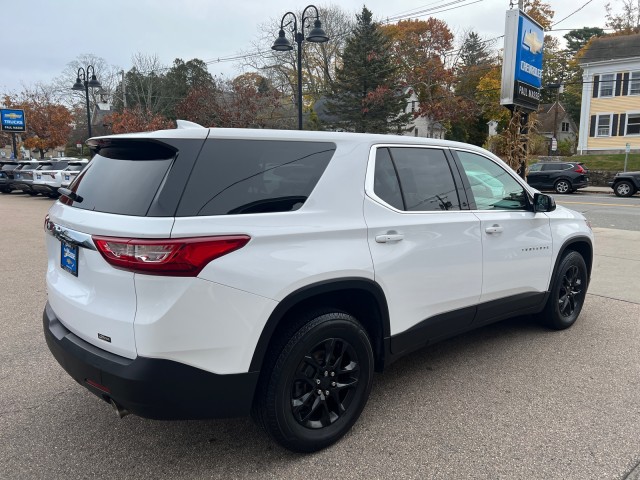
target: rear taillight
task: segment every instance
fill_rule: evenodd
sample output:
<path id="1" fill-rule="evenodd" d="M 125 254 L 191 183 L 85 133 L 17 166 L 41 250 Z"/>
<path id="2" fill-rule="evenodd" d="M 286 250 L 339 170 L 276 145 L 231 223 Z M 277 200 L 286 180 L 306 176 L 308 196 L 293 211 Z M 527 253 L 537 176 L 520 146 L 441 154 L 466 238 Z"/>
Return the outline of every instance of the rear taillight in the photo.
<path id="1" fill-rule="evenodd" d="M 246 235 L 226 236 L 152 240 L 144 239 L 133 239 L 93 236 L 93 240 L 99 251 L 108 263 L 115 267 L 137 273 L 157 275 L 195 277 L 211 261 L 243 247 L 251 238 Z"/>
<path id="2" fill-rule="evenodd" d="M 580 173 L 584 173 L 586 172 L 584 168 L 582 166 L 578 165 L 576 165 L 575 169 L 574 167 L 574 172 Z"/>

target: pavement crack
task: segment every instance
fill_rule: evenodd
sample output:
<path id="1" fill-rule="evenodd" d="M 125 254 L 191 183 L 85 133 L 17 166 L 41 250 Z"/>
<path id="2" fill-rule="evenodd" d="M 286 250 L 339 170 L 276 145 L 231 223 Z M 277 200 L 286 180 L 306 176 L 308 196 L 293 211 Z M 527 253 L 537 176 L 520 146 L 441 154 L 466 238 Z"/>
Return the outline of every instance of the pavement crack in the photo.
<path id="1" fill-rule="evenodd" d="M 1 418 L 7 415 L 25 412 L 26 411 L 30 411 L 35 410 L 51 402 L 51 399 L 47 399 L 35 405 L 27 406 L 12 410 L 0 411 L 0 418 Z M 53 394 L 53 398 L 57 397 L 60 395 L 70 391 L 72 388 L 67 388 L 59 392 Z"/>
<path id="2" fill-rule="evenodd" d="M 640 305 L 640 303 L 628 300 L 602 295 L 591 293 L 587 293 L 588 296 L 593 296 L 601 298 L 623 302 L 628 303 L 635 305 Z"/>
<path id="3" fill-rule="evenodd" d="M 597 257 L 612 258 L 617 259 L 634 262 L 640 262 L 640 260 L 632 259 L 631 259 L 627 257 L 621 257 L 609 255 L 596 254 L 593 256 Z"/>

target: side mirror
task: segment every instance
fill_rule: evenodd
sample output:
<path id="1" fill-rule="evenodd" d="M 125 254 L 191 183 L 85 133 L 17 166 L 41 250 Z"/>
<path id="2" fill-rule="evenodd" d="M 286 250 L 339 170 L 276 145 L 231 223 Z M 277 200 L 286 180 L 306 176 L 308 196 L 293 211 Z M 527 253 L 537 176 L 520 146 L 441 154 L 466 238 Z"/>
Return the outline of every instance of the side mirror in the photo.
<path id="1" fill-rule="evenodd" d="M 550 212 L 556 210 L 556 205 L 555 201 L 552 196 L 540 193 L 535 193 L 534 195 L 533 208 L 534 212 Z"/>

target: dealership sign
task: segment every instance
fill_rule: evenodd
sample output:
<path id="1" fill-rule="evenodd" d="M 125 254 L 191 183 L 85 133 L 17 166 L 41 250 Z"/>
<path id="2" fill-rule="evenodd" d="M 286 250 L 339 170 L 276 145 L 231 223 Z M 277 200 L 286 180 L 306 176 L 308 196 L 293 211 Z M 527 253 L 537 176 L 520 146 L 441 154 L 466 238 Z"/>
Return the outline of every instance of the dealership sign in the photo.
<path id="1" fill-rule="evenodd" d="M 540 92 L 542 81 L 543 40 L 544 36 L 543 28 L 536 22 L 520 10 L 513 9 L 506 12 L 504 53 L 501 92 L 501 104 L 507 106 L 516 106 L 531 110 L 536 110 L 540 101 Z"/>
<path id="2" fill-rule="evenodd" d="M 15 132 L 26 132 L 26 125 L 24 111 L 17 109 L 0 109 L 0 128 L 2 131 Z"/>

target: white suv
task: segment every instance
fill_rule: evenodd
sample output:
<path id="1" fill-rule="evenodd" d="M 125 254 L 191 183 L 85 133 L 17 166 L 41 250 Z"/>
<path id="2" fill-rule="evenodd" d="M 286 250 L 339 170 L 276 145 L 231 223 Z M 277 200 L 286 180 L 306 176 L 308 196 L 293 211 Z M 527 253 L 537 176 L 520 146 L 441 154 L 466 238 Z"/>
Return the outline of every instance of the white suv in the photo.
<path id="1" fill-rule="evenodd" d="M 292 450 L 310 452 L 330 445 L 347 432 L 365 407 L 374 374 L 399 357 L 425 345 L 514 315 L 537 314 L 554 330 L 574 324 L 584 303 L 593 259 L 593 234 L 583 215 L 555 205 L 553 199 L 532 189 L 498 158 L 483 149 L 461 143 L 406 137 L 340 133 L 227 129 L 182 129 L 90 139 L 95 157 L 50 210 L 45 222 L 48 257 L 47 279 L 48 299 L 43 318 L 48 347 L 64 369 L 83 386 L 114 406 L 120 416 L 130 413 L 157 419 L 222 417 L 252 414 L 273 438 Z"/>
<path id="2" fill-rule="evenodd" d="M 36 192 L 54 198 L 59 197 L 58 190 L 63 184 L 63 171 L 68 168 L 70 162 L 80 160 L 72 157 L 61 157 L 47 161 L 42 162 L 33 173 L 33 178 L 32 189 Z"/>

